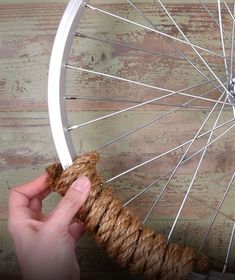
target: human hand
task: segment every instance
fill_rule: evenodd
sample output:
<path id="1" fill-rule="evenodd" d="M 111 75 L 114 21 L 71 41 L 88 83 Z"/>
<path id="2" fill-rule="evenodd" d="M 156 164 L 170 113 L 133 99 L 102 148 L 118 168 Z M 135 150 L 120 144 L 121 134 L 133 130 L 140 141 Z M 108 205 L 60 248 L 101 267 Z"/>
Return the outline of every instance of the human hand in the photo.
<path id="1" fill-rule="evenodd" d="M 73 183 L 71 187 L 52 212 L 46 215 L 42 213 L 42 201 L 50 192 L 46 183 L 47 175 L 46 173 L 31 182 L 11 189 L 9 197 L 9 220 L 8 225 L 9 231 L 14 240 L 16 254 L 23 274 L 24 279 L 34 280 L 38 279 L 53 280 L 63 280 L 80 279 L 80 270 L 75 253 L 75 246 L 76 240 L 80 238 L 83 232 L 83 228 L 82 224 L 76 222 L 72 222 L 74 216 L 86 200 L 89 194 L 90 188 L 90 182 L 88 178 L 84 176 L 80 177 Z"/>

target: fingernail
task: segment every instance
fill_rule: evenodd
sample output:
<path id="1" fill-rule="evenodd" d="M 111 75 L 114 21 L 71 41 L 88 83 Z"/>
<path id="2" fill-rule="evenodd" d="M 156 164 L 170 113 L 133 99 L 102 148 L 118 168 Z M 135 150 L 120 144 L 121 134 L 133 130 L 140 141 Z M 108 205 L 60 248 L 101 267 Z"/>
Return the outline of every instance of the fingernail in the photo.
<path id="1" fill-rule="evenodd" d="M 77 191 L 81 192 L 85 192 L 90 186 L 90 180 L 85 176 L 81 176 L 73 183 L 72 187 L 76 189 Z"/>

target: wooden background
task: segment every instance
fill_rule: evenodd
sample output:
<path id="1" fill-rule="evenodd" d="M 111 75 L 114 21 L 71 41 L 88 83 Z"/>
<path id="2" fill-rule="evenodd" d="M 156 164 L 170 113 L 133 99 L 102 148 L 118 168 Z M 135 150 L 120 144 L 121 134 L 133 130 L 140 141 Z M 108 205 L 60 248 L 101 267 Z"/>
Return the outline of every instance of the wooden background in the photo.
<path id="1" fill-rule="evenodd" d="M 50 131 L 47 108 L 47 78 L 50 55 L 55 34 L 67 1 L 61 0 L 48 1 L 18 0 L 0 1 L 0 155 L 0 275 L 18 278 L 20 274 L 14 254 L 11 240 L 7 231 L 7 199 L 9 189 L 13 186 L 30 180 L 41 173 L 47 165 L 57 159 Z M 167 88 L 180 89 L 203 81 L 203 79 L 184 62 L 177 60 L 165 60 L 122 47 L 114 47 L 85 39 L 76 39 L 78 44 L 74 44 L 71 54 L 71 64 L 94 69 Z M 219 142 L 210 149 L 178 225 L 173 239 L 183 244 L 197 245 L 209 222 L 233 170 L 232 166 L 235 155 L 234 133 L 230 133 L 226 138 Z M 131 137 L 101 151 L 102 159 L 100 167 L 107 178 L 116 174 L 155 155 L 190 138 L 206 116 L 211 103 L 197 102 L 195 106 L 204 108 L 204 110 L 182 110 L 155 126 L 151 126 Z M 127 24 L 121 24 L 109 18 L 87 11 L 79 27 L 79 32 L 109 39 L 122 41 L 157 51 L 162 51 L 176 55 L 176 50 L 165 41 L 155 34 Z M 93 125 L 73 133 L 73 139 L 78 145 L 78 153 L 95 149 L 110 139 L 156 116 L 173 107 L 161 105 L 150 105 L 135 111 L 126 113 L 117 118 Z M 97 77 L 69 71 L 67 79 L 68 83 L 67 94 L 83 97 L 107 97 L 139 101 L 155 98 L 155 91 Z M 166 1 L 171 10 L 194 41 L 213 50 L 220 51 L 219 36 L 218 29 L 208 17 L 202 7 L 195 1 L 179 1 Z M 130 278 L 127 273 L 115 265 L 102 251 L 97 248 L 92 240 L 85 235 L 77 251 L 81 266 L 82 279 L 111 279 Z M 158 231 L 167 233 L 185 192 L 185 187 L 191 180 L 190 173 L 195 164 L 191 163 L 181 169 L 161 202 L 151 215 L 150 223 Z M 205 250 L 213 260 L 216 267 L 220 269 L 234 220 L 234 203 L 235 193 L 231 192 L 218 218 Z M 175 165 L 183 151 L 178 151 L 168 157 L 116 182 L 116 193 L 125 201 L 153 179 Z M 68 102 L 70 124 L 87 120 L 124 107 L 126 103 L 78 101 L 80 102 Z M 152 1 L 134 1 L 157 26 L 162 26 L 163 30 L 173 35 L 178 33 L 160 8 L 152 5 Z M 131 19 L 143 23 L 143 19 L 137 14 L 123 1 L 99 0 L 91 2 L 110 11 L 118 13 Z M 156 187 L 131 205 L 134 212 L 142 219 L 146 213 L 146 209 L 159 191 Z M 45 210 L 51 210 L 59 199 L 57 195 L 53 194 L 45 200 Z M 209 63 L 223 65 L 221 60 L 207 55 Z M 189 99 L 178 97 L 166 100 L 178 104 Z M 229 32 L 231 25 L 229 17 L 224 14 L 223 19 Z M 224 121 L 231 118 L 231 110 L 225 110 L 222 117 Z M 194 58 L 189 48 L 180 46 L 190 57 Z M 216 6 L 210 1 L 210 7 L 216 15 Z M 223 71 L 217 69 L 217 75 L 224 75 Z M 197 91 L 198 94 L 205 91 L 205 87 Z M 206 140 L 200 140 L 198 145 L 203 145 Z M 231 264 L 235 263 L 233 254 Z M 234 271 L 232 264 L 229 270 Z"/>

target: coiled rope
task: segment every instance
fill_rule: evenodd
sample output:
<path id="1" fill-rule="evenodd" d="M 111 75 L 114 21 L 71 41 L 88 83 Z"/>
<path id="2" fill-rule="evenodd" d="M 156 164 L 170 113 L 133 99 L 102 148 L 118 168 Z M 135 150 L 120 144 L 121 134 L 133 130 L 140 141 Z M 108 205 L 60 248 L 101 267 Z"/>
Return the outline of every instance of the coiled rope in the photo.
<path id="1" fill-rule="evenodd" d="M 93 236 L 99 246 L 106 249 L 111 257 L 116 259 L 122 268 L 128 268 L 132 274 L 142 274 L 146 279 L 177 280 L 185 280 L 193 270 L 202 273 L 207 273 L 209 264 L 208 258 L 204 256 L 199 256 L 193 248 L 187 247 L 183 247 L 174 243 L 168 243 L 164 235 L 155 233 L 150 227 L 143 226 L 134 214 L 128 209 L 122 206 L 121 202 L 114 196 L 110 187 L 104 186 L 102 178 L 98 173 L 96 169 L 96 165 L 99 159 L 99 155 L 95 152 L 91 152 L 78 157 L 70 167 L 65 170 L 63 170 L 60 164 L 54 164 L 48 167 L 47 171 L 49 175 L 48 182 L 49 187 L 63 196 L 75 180 L 82 175 L 87 176 L 91 182 L 91 189 L 89 197 L 83 206 L 76 215 L 76 219 L 84 223 L 86 231 Z"/>

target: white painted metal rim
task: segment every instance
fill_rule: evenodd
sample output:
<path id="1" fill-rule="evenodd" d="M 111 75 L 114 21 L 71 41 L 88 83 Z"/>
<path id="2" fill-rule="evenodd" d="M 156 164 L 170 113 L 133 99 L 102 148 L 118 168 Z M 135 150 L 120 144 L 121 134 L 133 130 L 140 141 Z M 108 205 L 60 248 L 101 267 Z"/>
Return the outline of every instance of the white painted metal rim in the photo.
<path id="1" fill-rule="evenodd" d="M 64 169 L 72 164 L 76 154 L 71 138 L 70 133 L 68 130 L 68 124 L 65 100 L 65 91 L 66 69 L 66 63 L 67 63 L 74 35 L 76 28 L 84 10 L 87 1 L 83 0 L 70 0 L 63 15 L 62 19 L 59 25 L 52 50 L 49 70 L 48 83 L 48 104 L 50 124 L 55 145 L 59 159 Z"/>

